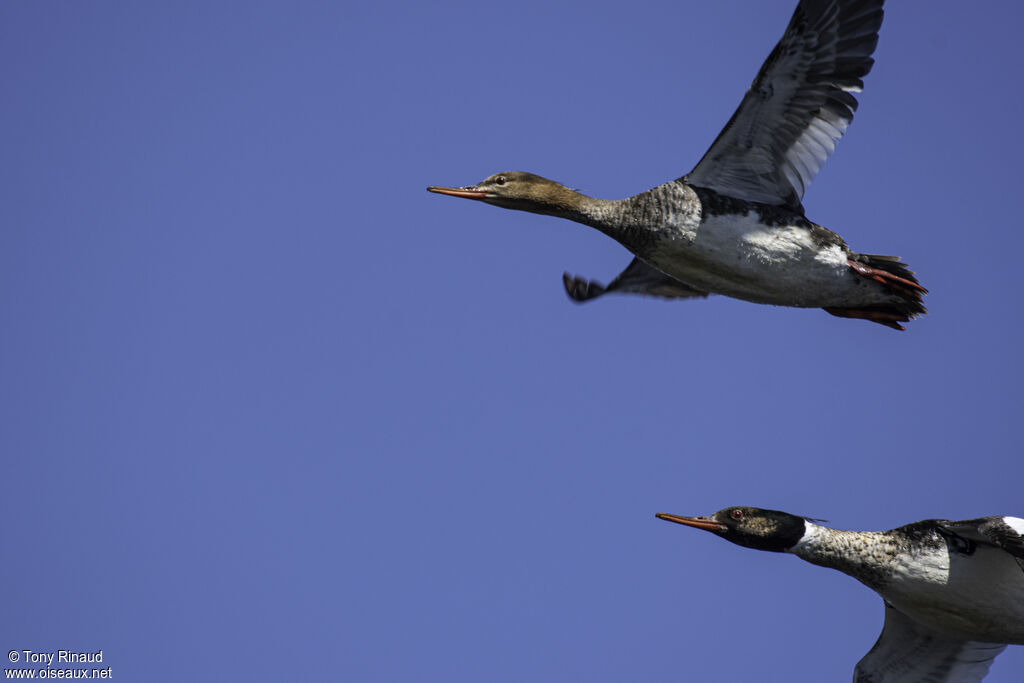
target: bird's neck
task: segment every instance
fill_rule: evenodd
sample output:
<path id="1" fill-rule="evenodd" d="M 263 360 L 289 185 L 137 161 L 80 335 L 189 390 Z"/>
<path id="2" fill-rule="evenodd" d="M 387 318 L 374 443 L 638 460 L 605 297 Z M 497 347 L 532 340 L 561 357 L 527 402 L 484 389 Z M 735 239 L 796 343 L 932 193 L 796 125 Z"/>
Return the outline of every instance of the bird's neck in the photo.
<path id="1" fill-rule="evenodd" d="M 573 220 L 596 228 L 613 236 L 620 224 L 623 213 L 623 201 L 607 200 L 591 197 L 570 189 L 552 181 L 525 201 L 517 202 L 508 207 Z"/>
<path id="2" fill-rule="evenodd" d="M 809 562 L 838 570 L 876 589 L 887 580 L 892 563 L 891 558 L 899 551 L 890 534 L 883 532 L 862 532 L 838 530 L 806 522 L 806 530 L 803 537 L 788 551 Z"/>
<path id="3" fill-rule="evenodd" d="M 553 184 L 535 204 L 517 208 L 526 208 L 526 210 L 567 219 L 600 228 L 600 224 L 614 224 L 618 212 L 618 201 L 600 199 L 588 196 L 565 187 Z"/>
<path id="4" fill-rule="evenodd" d="M 651 239 L 654 234 L 668 226 L 687 220 L 699 220 L 699 202 L 694 191 L 687 185 L 679 181 L 673 181 L 634 196 L 620 200 L 608 200 L 592 198 L 564 187 L 565 193 L 558 202 L 550 205 L 552 209 L 548 213 L 591 226 L 632 249 Z"/>

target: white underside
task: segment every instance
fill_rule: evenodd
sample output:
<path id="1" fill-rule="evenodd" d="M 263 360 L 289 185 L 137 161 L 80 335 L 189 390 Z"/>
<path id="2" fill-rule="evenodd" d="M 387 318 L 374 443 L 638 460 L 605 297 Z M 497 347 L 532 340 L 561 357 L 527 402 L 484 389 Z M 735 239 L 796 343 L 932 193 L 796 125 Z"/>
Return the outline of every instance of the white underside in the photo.
<path id="1" fill-rule="evenodd" d="M 913 566 L 899 565 L 897 575 L 881 595 L 896 608 L 916 620 L 946 633 L 969 640 L 1003 643 L 1024 644 L 1024 572 L 1011 555 L 996 547 L 979 545 L 971 555 L 944 552 L 915 558 Z"/>
<path id="2" fill-rule="evenodd" d="M 970 555 L 950 551 L 945 547 L 915 555 L 899 555 L 891 577 L 879 594 L 894 607 L 921 624 L 963 640 L 1015 644 L 1024 644 L 1024 571 L 1012 555 L 998 547 L 979 543 Z M 823 534 L 828 535 L 829 530 L 808 522 L 805 536 L 790 550 L 798 555 L 810 551 Z M 1005 516 L 1004 521 L 1015 530 L 1024 529 L 1024 520 Z M 870 554 L 870 547 L 863 550 Z"/>
<path id="3" fill-rule="evenodd" d="M 841 306 L 852 307 L 894 301 L 899 299 L 879 285 L 852 272 L 847 262 L 847 253 L 838 246 L 823 247 L 813 241 L 809 229 L 783 225 L 772 227 L 762 224 L 756 211 L 742 215 L 710 216 L 697 227 L 679 226 L 673 239 L 662 240 L 645 259 L 660 270 L 698 289 L 759 303 L 801 307 Z"/>

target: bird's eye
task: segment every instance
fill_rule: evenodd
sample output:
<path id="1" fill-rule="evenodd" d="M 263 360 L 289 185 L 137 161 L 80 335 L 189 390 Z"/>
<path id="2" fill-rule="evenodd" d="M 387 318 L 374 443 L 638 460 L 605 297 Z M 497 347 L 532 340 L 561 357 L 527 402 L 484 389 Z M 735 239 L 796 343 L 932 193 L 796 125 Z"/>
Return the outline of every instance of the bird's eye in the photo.
<path id="1" fill-rule="evenodd" d="M 506 178 L 503 176 L 498 176 L 495 180 L 496 184 L 501 185 L 507 184 L 506 183 Z"/>
<path id="2" fill-rule="evenodd" d="M 738 509 L 736 509 L 731 512 L 731 517 L 735 520 L 741 520 L 743 517 L 743 511 Z"/>

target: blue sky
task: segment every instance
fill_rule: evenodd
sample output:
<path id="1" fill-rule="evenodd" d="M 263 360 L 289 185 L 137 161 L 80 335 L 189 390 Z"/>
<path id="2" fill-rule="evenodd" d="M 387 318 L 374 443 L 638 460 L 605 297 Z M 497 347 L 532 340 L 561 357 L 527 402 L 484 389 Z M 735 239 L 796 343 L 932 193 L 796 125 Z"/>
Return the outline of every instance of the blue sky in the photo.
<path id="1" fill-rule="evenodd" d="M 4 453 L 1 645 L 9 650 L 100 650 L 120 680 L 624 681 L 846 680 L 881 628 L 882 602 L 850 578 L 780 555 L 750 551 L 653 518 L 657 511 L 696 515 L 743 503 L 820 517 L 841 528 L 882 529 L 925 518 L 1024 513 L 1021 458 L 1020 161 L 1024 156 L 1019 3 L 891 3 L 855 123 L 804 199 L 808 217 L 841 233 L 857 251 L 902 255 L 929 289 L 929 315 L 900 332 L 815 311 L 770 308 L 722 298 L 677 303 L 615 296 L 577 307 L 561 291 L 563 270 L 608 281 L 630 260 L 623 248 L 581 225 L 427 194 L 425 185 L 464 185 L 501 170 L 530 170 L 607 199 L 631 195 L 688 172 L 715 138 L 788 21 L 795 1 L 555 3 L 514 3 L 5 3 L 0 8 L 1 135 L 0 270 L 0 452 Z M 1020 681 L 1024 648 L 1011 648 L 995 662 L 989 681 Z"/>

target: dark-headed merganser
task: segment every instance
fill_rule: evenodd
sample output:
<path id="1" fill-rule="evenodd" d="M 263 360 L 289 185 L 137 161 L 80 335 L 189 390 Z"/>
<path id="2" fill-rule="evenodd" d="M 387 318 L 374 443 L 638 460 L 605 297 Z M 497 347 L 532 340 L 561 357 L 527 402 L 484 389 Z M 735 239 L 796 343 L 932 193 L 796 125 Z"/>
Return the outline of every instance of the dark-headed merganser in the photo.
<path id="1" fill-rule="evenodd" d="M 883 0 L 801 0 L 783 37 L 770 54 L 736 112 L 699 163 L 688 175 L 626 199 L 613 201 L 591 198 L 553 181 L 526 172 L 500 172 L 475 185 L 463 187 L 428 187 L 428 191 L 476 200 L 506 208 L 558 216 L 589 225 L 617 240 L 637 256 L 609 286 L 564 275 L 565 288 L 572 299 L 583 302 L 609 292 L 635 293 L 674 298 L 704 297 L 716 293 L 758 303 L 798 307 L 819 307 L 836 316 L 867 319 L 902 331 L 900 324 L 926 312 L 921 299 L 926 291 L 897 257 L 853 253 L 839 235 L 806 219 L 801 202 L 804 192 L 852 121 L 863 77 L 870 71 L 883 17 Z"/>
<path id="2" fill-rule="evenodd" d="M 1009 644 L 1024 644 L 1024 519 L 994 516 L 961 521 L 923 520 L 888 531 L 872 532 L 841 531 L 822 526 L 807 518 L 782 512 L 748 507 L 729 507 L 706 517 L 685 517 L 658 512 L 661 519 L 709 531 L 742 546 L 771 551 L 792 553 L 811 563 L 840 570 L 867 585 L 885 600 L 885 621 L 879 640 L 855 667 L 854 683 L 978 682 L 986 675 L 993 659 Z"/>

